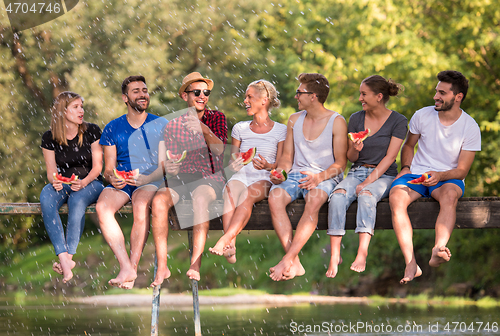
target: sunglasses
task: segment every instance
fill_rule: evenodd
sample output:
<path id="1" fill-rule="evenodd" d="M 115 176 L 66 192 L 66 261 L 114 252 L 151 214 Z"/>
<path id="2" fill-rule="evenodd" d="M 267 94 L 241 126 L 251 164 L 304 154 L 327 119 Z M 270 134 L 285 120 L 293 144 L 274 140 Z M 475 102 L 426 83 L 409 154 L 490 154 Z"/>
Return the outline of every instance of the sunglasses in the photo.
<path id="1" fill-rule="evenodd" d="M 193 92 L 196 97 L 199 97 L 202 91 L 203 91 L 204 96 L 208 97 L 212 91 L 207 89 L 203 90 L 195 89 L 197 90 L 186 91 L 184 92 L 189 93 Z"/>
<path id="2" fill-rule="evenodd" d="M 299 96 L 302 94 L 314 94 L 314 92 L 302 92 L 298 90 L 296 90 L 296 95 L 300 95 Z"/>

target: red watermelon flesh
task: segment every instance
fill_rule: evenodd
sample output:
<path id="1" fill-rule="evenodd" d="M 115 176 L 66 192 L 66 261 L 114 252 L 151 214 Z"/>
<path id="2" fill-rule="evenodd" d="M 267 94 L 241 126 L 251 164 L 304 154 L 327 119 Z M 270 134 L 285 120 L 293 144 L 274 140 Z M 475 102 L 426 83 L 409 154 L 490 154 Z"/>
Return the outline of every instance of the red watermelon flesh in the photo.
<path id="1" fill-rule="evenodd" d="M 235 160 L 240 157 L 243 159 L 243 165 L 246 165 L 252 161 L 256 154 L 256 147 L 252 147 L 254 148 L 251 148 L 247 151 L 243 153 L 233 153 L 232 156 L 233 160 Z"/>
<path id="2" fill-rule="evenodd" d="M 77 176 L 74 174 L 72 174 L 72 176 L 68 178 L 61 175 L 62 174 L 53 173 L 53 178 L 56 180 L 61 182 L 65 184 L 71 184 L 76 181 L 78 180 L 78 176 Z"/>
<path id="3" fill-rule="evenodd" d="M 426 173 L 425 173 L 418 178 L 412 180 L 407 183 L 411 184 L 421 184 L 425 181 L 430 177 L 430 175 Z"/>
<path id="4" fill-rule="evenodd" d="M 285 170 L 277 171 L 279 170 L 274 169 L 270 171 L 270 174 L 275 178 L 279 180 L 284 181 L 287 179 L 287 174 Z"/>
<path id="5" fill-rule="evenodd" d="M 122 181 L 124 181 L 128 179 L 136 179 L 139 175 L 139 169 L 137 169 L 130 171 L 120 171 L 116 169 L 114 169 L 113 172 L 116 178 Z"/>
<path id="6" fill-rule="evenodd" d="M 349 133 L 348 134 L 349 139 L 354 142 L 355 140 L 359 139 L 362 141 L 363 141 L 368 137 L 370 133 L 370 129 L 366 129 L 365 131 L 361 131 L 356 133 L 353 132 Z"/>

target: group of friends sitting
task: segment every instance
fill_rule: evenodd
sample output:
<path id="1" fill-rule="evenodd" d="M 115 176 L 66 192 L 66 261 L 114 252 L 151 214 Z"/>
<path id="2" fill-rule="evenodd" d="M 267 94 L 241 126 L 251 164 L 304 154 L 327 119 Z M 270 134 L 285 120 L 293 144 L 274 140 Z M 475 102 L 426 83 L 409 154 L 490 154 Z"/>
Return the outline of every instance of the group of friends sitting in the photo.
<path id="1" fill-rule="evenodd" d="M 460 108 L 468 92 L 468 81 L 460 72 L 448 70 L 438 73 L 433 105 L 414 112 L 409 124 L 403 115 L 386 107 L 391 96 L 397 96 L 404 88 L 399 84 L 378 75 L 367 77 L 360 83 L 359 100 L 363 109 L 351 115 L 347 124 L 343 116 L 324 107 L 330 88 L 327 77 L 316 73 L 301 73 L 295 96 L 299 112 L 292 114 L 286 126 L 270 119 L 271 110 L 279 107 L 278 91 L 270 81 L 258 80 L 248 84 L 243 103 L 250 120 L 238 122 L 231 131 L 230 161 L 224 165 L 227 136 L 226 117 L 221 111 L 207 109 L 207 104 L 215 82 L 196 72 L 190 73 L 182 81 L 178 94 L 187 103 L 187 109 L 164 117 L 146 113 L 151 99 L 143 76 L 129 76 L 122 82 L 122 98 L 128 112 L 107 124 L 102 132 L 98 126 L 84 121 L 83 97 L 73 92 L 63 92 L 57 97 L 51 110 L 51 129 L 43 134 L 41 145 L 47 169 L 48 184 L 43 188 L 40 197 L 44 224 L 59 260 L 52 267 L 67 282 L 73 277 L 74 255 L 84 228 L 86 207 L 95 201 L 100 230 L 118 260 L 120 270 L 117 276 L 109 281 L 109 285 L 131 289 L 137 277 L 137 268 L 151 228 L 155 244 L 158 268 L 151 286 L 161 285 L 171 274 L 167 264 L 168 212 L 181 200 L 192 200 L 193 245 L 190 266 L 186 274 L 191 279 L 200 280 L 200 268 L 210 221 L 209 204 L 218 199 L 224 200 L 223 222 L 224 234 L 209 251 L 226 258 L 229 263 L 236 263 L 236 238 L 248 222 L 255 203 L 267 198 L 273 226 L 285 252 L 283 258 L 268 271 L 272 280 L 282 281 L 306 274 L 298 255 L 317 227 L 319 208 L 328 201 L 328 233 L 331 244 L 331 257 L 326 276 L 334 279 L 342 262 L 341 241 L 345 231 L 346 211 L 354 199 L 358 201 L 355 233 L 359 233 L 359 249 L 350 269 L 357 272 L 365 271 L 369 242 L 374 233 L 377 202 L 389 196 L 393 226 L 406 263 L 402 284 L 423 274 L 415 259 L 412 237 L 412 228 L 406 207 L 421 197 L 432 197 L 440 203 L 440 210 L 435 226 L 435 242 L 428 265 L 435 267 L 450 260 L 451 252 L 447 247 L 455 222 L 457 200 L 464 195 L 464 181 L 477 151 L 481 150 L 480 130 L 473 118 Z M 130 200 L 134 211 L 129 253 L 123 232 L 115 217 L 116 212 Z M 299 198 L 305 198 L 304 211 L 294 232 L 285 206 Z M 64 202 L 68 204 L 69 212 L 65 232 L 58 211 Z M 344 173 L 348 159 L 353 164 L 345 178 Z M 401 167 L 399 171 L 395 160 L 401 150 Z M 250 160 L 248 153 L 256 155 Z"/>

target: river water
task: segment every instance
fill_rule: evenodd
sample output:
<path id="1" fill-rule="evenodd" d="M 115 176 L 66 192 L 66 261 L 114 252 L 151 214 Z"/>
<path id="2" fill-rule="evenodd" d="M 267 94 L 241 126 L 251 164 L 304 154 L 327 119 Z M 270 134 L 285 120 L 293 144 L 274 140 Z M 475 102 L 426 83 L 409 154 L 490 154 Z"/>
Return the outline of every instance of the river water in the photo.
<path id="1" fill-rule="evenodd" d="M 346 304 L 324 305 L 307 304 L 288 307 L 240 306 L 227 306 L 201 307 L 201 325 L 202 335 L 358 335 L 499 335 L 500 307 L 484 308 L 473 306 L 432 306 L 425 304 L 415 305 L 375 303 L 373 304 Z M 99 336 L 118 335 L 124 336 L 150 335 L 151 312 L 149 308 L 137 308 L 95 307 L 86 305 L 39 303 L 31 301 L 27 304 L 18 304 L 6 302 L 0 309 L 0 335 L 29 335 L 33 336 L 46 335 L 54 336 L 65 335 L 86 335 Z M 165 309 L 161 308 L 159 324 L 159 335 L 194 335 L 193 316 L 192 309 Z"/>

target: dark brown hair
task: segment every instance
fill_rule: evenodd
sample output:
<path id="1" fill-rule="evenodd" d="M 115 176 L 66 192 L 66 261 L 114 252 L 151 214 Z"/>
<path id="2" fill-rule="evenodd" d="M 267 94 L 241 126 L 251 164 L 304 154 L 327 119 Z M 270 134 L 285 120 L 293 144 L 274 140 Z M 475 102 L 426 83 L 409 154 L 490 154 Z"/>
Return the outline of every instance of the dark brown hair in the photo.
<path id="1" fill-rule="evenodd" d="M 397 96 L 400 91 L 404 91 L 404 86 L 396 82 L 391 79 L 388 80 L 381 76 L 377 75 L 373 75 L 363 79 L 362 83 L 366 84 L 375 94 L 381 93 L 383 96 L 382 100 L 385 105 L 388 102 L 391 96 Z"/>
<path id="2" fill-rule="evenodd" d="M 306 85 L 308 91 L 312 92 L 316 94 L 320 103 L 324 104 L 329 94 L 330 89 L 328 80 L 324 75 L 316 73 L 301 73 L 298 78 L 299 82 Z"/>

